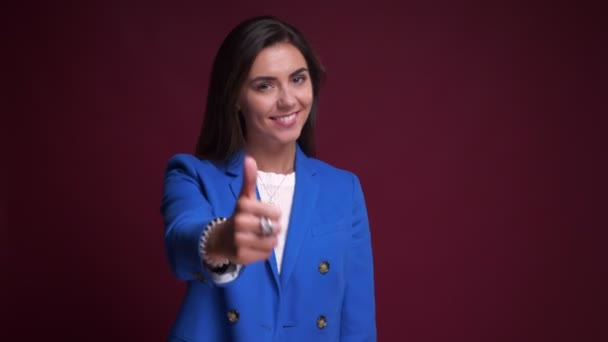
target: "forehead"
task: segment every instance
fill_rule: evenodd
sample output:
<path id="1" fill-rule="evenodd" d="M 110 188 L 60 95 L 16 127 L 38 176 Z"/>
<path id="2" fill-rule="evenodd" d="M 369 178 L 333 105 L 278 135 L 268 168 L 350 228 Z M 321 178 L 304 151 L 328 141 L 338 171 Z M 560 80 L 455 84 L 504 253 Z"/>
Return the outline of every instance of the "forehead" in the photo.
<path id="1" fill-rule="evenodd" d="M 288 75 L 300 68 L 307 67 L 306 60 L 298 48 L 289 43 L 278 43 L 262 49 L 256 57 L 251 67 L 249 74 L 250 79 L 260 76 L 277 76 Z"/>

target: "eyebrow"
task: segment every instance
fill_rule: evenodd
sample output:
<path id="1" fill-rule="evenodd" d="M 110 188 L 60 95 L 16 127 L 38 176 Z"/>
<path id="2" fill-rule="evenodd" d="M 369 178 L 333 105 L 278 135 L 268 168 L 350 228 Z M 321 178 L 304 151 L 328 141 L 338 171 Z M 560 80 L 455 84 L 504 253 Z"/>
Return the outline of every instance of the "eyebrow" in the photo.
<path id="1" fill-rule="evenodd" d="M 277 78 L 272 76 L 259 76 L 251 80 L 252 84 L 253 82 L 262 81 L 272 81 L 277 80 Z M 289 77 L 291 77 L 295 76 L 304 72 L 308 72 L 308 69 L 304 67 L 301 67 L 290 74 Z"/>

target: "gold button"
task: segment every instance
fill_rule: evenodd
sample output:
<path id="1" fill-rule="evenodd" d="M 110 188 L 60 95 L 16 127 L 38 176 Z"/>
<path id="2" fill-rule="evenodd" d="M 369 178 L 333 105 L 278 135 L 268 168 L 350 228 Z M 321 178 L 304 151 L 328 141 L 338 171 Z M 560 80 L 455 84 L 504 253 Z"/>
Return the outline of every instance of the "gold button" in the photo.
<path id="1" fill-rule="evenodd" d="M 207 280 L 205 278 L 201 273 L 195 272 L 193 275 L 195 278 L 196 279 L 200 281 L 201 282 L 206 283 Z"/>
<path id="2" fill-rule="evenodd" d="M 318 317 L 317 322 L 317 326 L 319 329 L 323 329 L 325 328 L 327 324 L 327 320 L 325 316 L 322 315 Z"/>
<path id="3" fill-rule="evenodd" d="M 232 323 L 236 323 L 239 319 L 239 315 L 238 311 L 234 310 L 229 310 L 227 314 L 228 318 L 228 320 Z"/>
<path id="4" fill-rule="evenodd" d="M 326 274 L 329 270 L 330 266 L 328 262 L 326 261 L 324 261 L 319 264 L 318 269 L 321 274 Z"/>

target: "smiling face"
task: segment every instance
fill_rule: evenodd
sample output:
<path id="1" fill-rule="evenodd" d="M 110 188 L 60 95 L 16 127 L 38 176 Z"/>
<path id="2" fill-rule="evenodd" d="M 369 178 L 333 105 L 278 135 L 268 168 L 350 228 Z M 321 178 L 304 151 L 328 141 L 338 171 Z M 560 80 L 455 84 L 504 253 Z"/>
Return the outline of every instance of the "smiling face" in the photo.
<path id="1" fill-rule="evenodd" d="M 247 144 L 271 147 L 278 147 L 290 144 L 295 144 L 310 113 L 313 101 L 313 91 L 306 60 L 297 48 L 289 43 L 279 43 L 262 49 L 255 59 L 240 92 L 238 104 L 245 121 L 247 136 Z"/>

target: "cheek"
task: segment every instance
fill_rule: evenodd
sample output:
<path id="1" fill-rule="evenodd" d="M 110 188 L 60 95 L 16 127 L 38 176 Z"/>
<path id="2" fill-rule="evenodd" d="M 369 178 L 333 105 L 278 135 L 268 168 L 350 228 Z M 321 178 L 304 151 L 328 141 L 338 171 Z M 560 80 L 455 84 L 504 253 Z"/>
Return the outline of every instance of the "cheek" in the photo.
<path id="1" fill-rule="evenodd" d="M 261 96 L 263 95 L 257 96 L 254 95 L 247 97 L 246 102 L 244 107 L 249 114 L 248 117 L 253 117 L 263 115 L 271 110 L 274 102 L 271 96 Z"/>
<path id="2" fill-rule="evenodd" d="M 300 102 L 302 105 L 311 106 L 313 101 L 313 97 L 312 90 L 310 89 L 305 89 L 301 91 L 299 96 Z"/>

